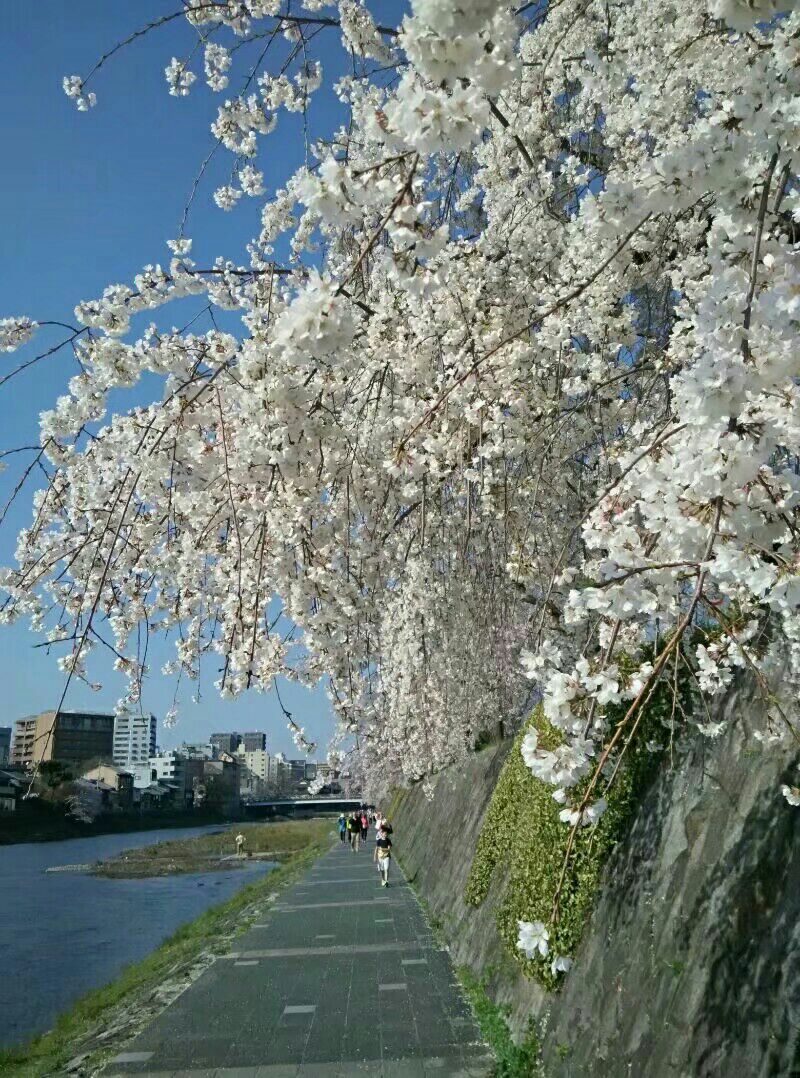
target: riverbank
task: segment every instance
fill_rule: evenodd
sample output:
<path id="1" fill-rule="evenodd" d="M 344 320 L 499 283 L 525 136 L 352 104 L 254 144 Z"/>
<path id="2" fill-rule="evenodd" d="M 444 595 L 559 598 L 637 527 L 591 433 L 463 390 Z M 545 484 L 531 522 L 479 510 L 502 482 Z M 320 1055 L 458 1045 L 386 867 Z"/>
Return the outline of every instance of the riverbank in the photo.
<path id="1" fill-rule="evenodd" d="M 0 1073 L 6 1078 L 44 1078 L 51 1075 L 70 1074 L 75 1078 L 96 1074 L 108 1058 L 121 1050 L 138 1031 L 198 977 L 217 955 L 229 948 L 230 940 L 244 931 L 269 907 L 280 892 L 330 846 L 331 823 L 325 822 L 326 833 L 321 836 L 320 820 L 297 822 L 297 828 L 306 827 L 307 841 L 303 847 L 287 853 L 285 862 L 260 879 L 243 887 L 233 898 L 204 912 L 200 917 L 181 928 L 147 958 L 131 966 L 113 982 L 84 996 L 77 1004 L 59 1018 L 52 1030 L 21 1046 L 0 1052 Z"/>
<path id="2" fill-rule="evenodd" d="M 76 838 L 88 838 L 108 834 L 120 834 L 169 828 L 192 828 L 215 824 L 230 824 L 230 819 L 216 812 L 200 810 L 176 813 L 141 814 L 137 812 L 104 815 L 91 822 L 83 822 L 65 813 L 62 808 L 41 801 L 33 800 L 13 813 L 4 814 L 0 820 L 0 846 L 22 843 L 34 843 L 60 841 Z"/>
<path id="3" fill-rule="evenodd" d="M 91 874 L 111 879 L 134 879 L 226 870 L 245 866 L 252 858 L 283 862 L 312 843 L 325 841 L 333 826 L 330 820 L 315 819 L 307 821 L 291 821 L 256 824 L 238 824 L 223 831 L 164 842 L 127 851 L 93 866 Z M 245 836 L 244 857 L 235 855 L 237 834 Z"/>

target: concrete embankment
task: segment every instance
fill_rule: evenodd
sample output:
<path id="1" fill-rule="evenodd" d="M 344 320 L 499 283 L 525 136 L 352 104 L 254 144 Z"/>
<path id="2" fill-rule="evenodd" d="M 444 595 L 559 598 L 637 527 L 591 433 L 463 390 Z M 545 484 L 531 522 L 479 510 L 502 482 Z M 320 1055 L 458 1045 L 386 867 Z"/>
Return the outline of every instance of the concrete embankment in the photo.
<path id="1" fill-rule="evenodd" d="M 431 801 L 419 787 L 400 795 L 393 810 L 397 853 L 407 873 L 439 924 L 454 961 L 485 977 L 489 997 L 508 1006 L 509 1025 L 519 1038 L 533 1025 L 541 1040 L 544 1070 L 548 1078 L 623 1078 L 703 1078 L 728 1074 L 749 1078 L 800 1074 L 800 809 L 789 806 L 779 791 L 780 783 L 798 784 L 796 743 L 760 741 L 753 734 L 766 731 L 765 706 L 747 683 L 741 683 L 719 704 L 717 716 L 728 720 L 725 732 L 714 740 L 692 735 L 674 749 L 645 795 L 626 836 L 611 855 L 573 967 L 559 992 L 549 993 L 536 981 L 527 978 L 497 930 L 497 917 L 508 886 L 509 868 L 502 860 L 484 900 L 476 909 L 463 897 L 488 805 L 512 745 L 489 748 L 438 778 Z M 499 827 L 492 837 L 501 850 L 510 838 Z"/>

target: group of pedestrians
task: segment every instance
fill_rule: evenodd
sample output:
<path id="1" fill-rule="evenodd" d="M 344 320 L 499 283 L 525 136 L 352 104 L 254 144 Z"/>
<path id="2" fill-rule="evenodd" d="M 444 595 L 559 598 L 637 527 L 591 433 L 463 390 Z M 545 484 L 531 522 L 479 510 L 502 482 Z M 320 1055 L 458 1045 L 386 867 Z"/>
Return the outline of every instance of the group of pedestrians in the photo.
<path id="1" fill-rule="evenodd" d="M 384 818 L 380 812 L 373 812 L 363 809 L 352 812 L 348 815 L 340 814 L 338 824 L 341 845 L 348 844 L 353 852 L 358 852 L 361 844 L 365 844 L 371 823 L 375 826 L 376 838 L 373 859 L 379 870 L 382 886 L 388 886 L 389 865 L 391 857 L 392 842 L 390 837 L 393 830 L 389 821 Z"/>
<path id="2" fill-rule="evenodd" d="M 348 817 L 341 813 L 338 822 L 341 843 L 347 841 L 354 853 L 358 851 L 361 842 L 366 843 L 370 823 L 370 819 L 366 810 L 353 811 Z"/>

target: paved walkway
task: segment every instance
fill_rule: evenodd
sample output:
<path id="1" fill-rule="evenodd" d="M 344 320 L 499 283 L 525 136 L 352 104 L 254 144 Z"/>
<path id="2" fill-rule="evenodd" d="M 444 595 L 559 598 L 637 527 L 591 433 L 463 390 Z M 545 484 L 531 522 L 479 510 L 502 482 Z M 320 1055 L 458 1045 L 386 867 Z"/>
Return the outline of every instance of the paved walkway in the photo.
<path id="1" fill-rule="evenodd" d="M 412 892 L 393 861 L 389 888 L 380 888 L 371 842 L 356 854 L 339 844 L 316 863 L 254 926 L 235 940 L 237 951 L 221 957 L 105 1068 L 106 1076 L 140 1075 L 150 1078 L 438 1078 L 483 1078 L 491 1072 L 491 1057 L 478 1032 L 470 1010 L 459 991 L 447 953 L 438 948 Z"/>

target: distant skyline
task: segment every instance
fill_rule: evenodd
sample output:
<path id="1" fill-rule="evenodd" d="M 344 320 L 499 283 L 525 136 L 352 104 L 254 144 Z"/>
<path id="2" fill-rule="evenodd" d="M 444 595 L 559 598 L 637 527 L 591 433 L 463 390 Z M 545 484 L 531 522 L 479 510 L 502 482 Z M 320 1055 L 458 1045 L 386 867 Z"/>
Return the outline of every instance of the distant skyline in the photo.
<path id="1" fill-rule="evenodd" d="M 0 317 L 26 315 L 39 320 L 73 322 L 76 302 L 98 296 L 110 283 L 129 282 L 145 264 L 169 260 L 166 241 L 175 237 L 194 175 L 213 142 L 208 128 L 219 101 L 199 80 L 188 99 L 169 97 L 163 71 L 172 56 L 184 54 L 192 32 L 181 19 L 133 44 L 104 68 L 94 84 L 98 104 L 89 114 L 78 113 L 60 89 L 63 75 L 88 71 L 103 52 L 165 10 L 162 0 L 138 0 L 136 5 L 107 4 L 107 0 L 83 0 L 77 8 L 57 0 L 6 0 L 0 53 L 1 135 L 5 153 L 0 178 L 0 215 L 5 257 L 0 265 Z M 151 671 L 141 703 L 159 719 L 158 743 L 164 747 L 206 739 L 215 730 L 265 730 L 271 751 L 297 753 L 274 695 L 250 693 L 233 701 L 221 701 L 212 684 L 217 675 L 210 663 L 202 677 L 200 703 L 190 703 L 197 685 L 181 685 L 179 723 L 169 731 L 161 723 L 173 702 L 174 680 L 160 676 L 159 667 L 172 653 L 172 646 L 154 640 L 150 653 Z M 0 680 L 3 686 L 0 726 L 57 706 L 64 682 L 55 660 L 24 624 L 0 628 Z M 262 199 L 245 199 L 233 213 L 224 214 L 213 205 L 211 193 L 230 174 L 227 154 L 213 160 L 198 193 L 187 228 L 197 258 L 210 260 L 219 255 L 246 261 L 245 243 L 257 230 Z M 52 406 L 77 367 L 66 352 L 34 366 L 0 390 L 0 450 L 38 444 L 38 413 Z M 302 117 L 283 115 L 259 162 L 270 188 L 284 180 L 303 160 Z M 323 750 L 334 726 L 331 709 L 322 687 L 312 691 L 285 681 L 279 686 L 285 706 Z M 112 711 L 124 685 L 106 657 L 92 656 L 89 673 L 104 686 L 97 694 L 80 682 L 72 682 L 64 708 Z M 0 565 L 12 564 L 17 531 L 30 522 L 33 482 L 29 482 L 0 531 Z M 0 357 L 0 376 L 62 339 L 57 331 L 42 328 L 32 346 Z M 153 320 L 165 328 L 186 323 L 200 308 L 190 299 L 134 323 L 135 335 Z M 323 91 L 310 110 L 316 135 L 328 130 L 337 121 L 336 102 Z M 329 76 L 345 63 L 333 30 L 315 42 Z M 20 454 L 0 477 L 0 507 L 9 498 L 29 457 Z M 146 399 L 153 381 L 111 398 L 117 412 Z M 222 314 L 224 328 L 237 332 L 241 323 Z"/>

